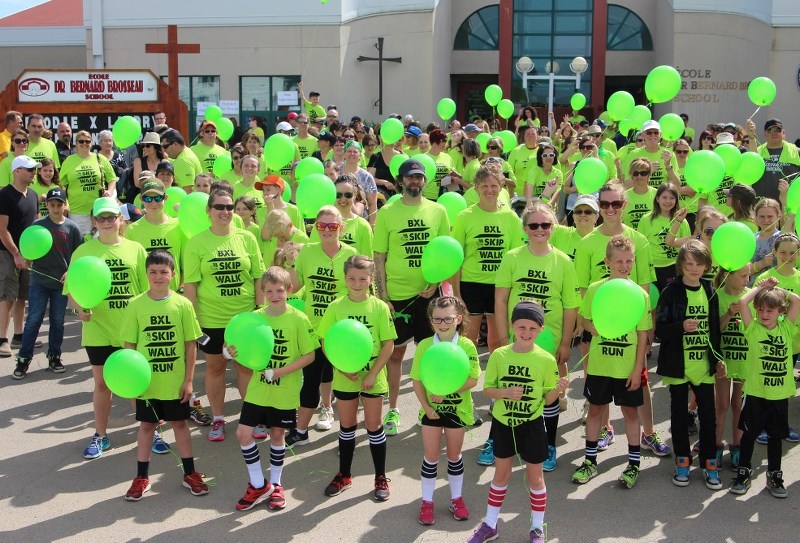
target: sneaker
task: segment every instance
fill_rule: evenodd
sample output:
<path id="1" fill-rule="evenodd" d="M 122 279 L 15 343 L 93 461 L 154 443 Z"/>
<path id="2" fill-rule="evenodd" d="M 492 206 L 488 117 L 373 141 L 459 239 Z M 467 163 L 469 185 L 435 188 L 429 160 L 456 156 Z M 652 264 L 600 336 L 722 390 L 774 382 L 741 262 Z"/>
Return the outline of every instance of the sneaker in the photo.
<path id="1" fill-rule="evenodd" d="M 331 429 L 334 420 L 334 416 L 333 409 L 329 409 L 323 408 L 318 418 L 316 425 L 316 429 L 319 431 L 327 431 Z"/>
<path id="2" fill-rule="evenodd" d="M 706 466 L 703 471 L 706 485 L 709 489 L 718 490 L 724 488 L 720 479 L 717 460 L 715 459 L 706 459 Z"/>
<path id="3" fill-rule="evenodd" d="M 568 401 L 566 397 L 560 397 L 559 400 L 559 411 L 562 412 L 566 412 L 568 408 Z"/>
<path id="4" fill-rule="evenodd" d="M 764 430 L 757 436 L 756 440 L 759 444 L 766 445 L 768 442 L 768 435 L 766 431 Z"/>
<path id="5" fill-rule="evenodd" d="M 96 432 L 91 439 L 90 444 L 85 449 L 83 453 L 84 458 L 91 459 L 99 458 L 103 452 L 111 448 L 110 440 L 107 435 L 100 436 Z"/>
<path id="6" fill-rule="evenodd" d="M 557 452 L 556 447 L 548 445 L 548 455 L 547 459 L 543 463 L 543 470 L 546 472 L 551 472 L 555 470 L 557 466 Z"/>
<path id="7" fill-rule="evenodd" d="M 665 444 L 658 433 L 657 431 L 649 435 L 642 433 L 640 444 L 643 449 L 645 448 L 649 449 L 657 456 L 662 457 L 671 455 L 671 450 L 669 446 Z"/>
<path id="8" fill-rule="evenodd" d="M 542 528 L 535 528 L 530 531 L 530 543 L 544 543 L 545 541 L 544 536 L 544 532 Z"/>
<path id="9" fill-rule="evenodd" d="M 419 511 L 418 521 L 421 525 L 425 526 L 429 526 L 435 524 L 434 507 L 433 502 L 429 501 L 422 500 L 420 507 L 420 513 Z"/>
<path id="10" fill-rule="evenodd" d="M 12 351 L 8 341 L 3 341 L 0 345 L 0 357 L 4 358 L 8 358 L 12 356 Z"/>
<path id="11" fill-rule="evenodd" d="M 621 483 L 629 489 L 633 487 L 638 479 L 640 471 L 640 467 L 628 463 L 622 474 L 618 479 Z"/>
<path id="12" fill-rule="evenodd" d="M 204 481 L 202 475 L 196 471 L 195 471 L 190 474 L 184 475 L 182 485 L 186 488 L 188 488 L 192 495 L 197 496 L 208 494 L 209 490 L 208 486 Z"/>
<path id="13" fill-rule="evenodd" d="M 786 438 L 785 439 L 786 441 L 792 443 L 796 443 L 800 442 L 800 434 L 798 434 L 795 430 L 790 427 L 788 430 L 788 434 Z"/>
<path id="14" fill-rule="evenodd" d="M 582 409 L 581 424 L 585 426 L 588 417 L 589 411 L 589 405 L 588 401 L 584 401 L 583 407 Z"/>
<path id="15" fill-rule="evenodd" d="M 383 421 L 384 433 L 388 436 L 392 436 L 397 435 L 400 422 L 400 415 L 398 411 L 394 410 L 389 410 L 386 414 Z"/>
<path id="16" fill-rule="evenodd" d="M 689 479 L 690 457 L 680 457 L 676 457 L 676 467 L 672 479 L 673 484 L 680 487 L 685 487 L 689 485 Z"/>
<path id="17" fill-rule="evenodd" d="M 260 424 L 255 426 L 252 433 L 252 437 L 255 439 L 264 439 L 268 437 L 269 433 L 267 428 L 265 424 Z"/>
<path id="18" fill-rule="evenodd" d="M 236 503 L 236 510 L 243 511 L 249 510 L 269 496 L 272 490 L 272 485 L 266 481 L 264 487 L 260 488 L 255 488 L 249 483 L 246 491 L 243 497 Z"/>
<path id="19" fill-rule="evenodd" d="M 286 501 L 284 496 L 284 492 L 282 486 L 278 484 L 272 485 L 273 489 L 270 495 L 268 503 L 268 508 L 273 511 L 278 510 L 283 510 L 286 506 Z"/>
<path id="20" fill-rule="evenodd" d="M 206 413 L 199 400 L 195 400 L 192 405 L 190 411 L 190 418 L 196 425 L 201 426 L 207 426 L 211 424 L 213 420 L 211 416 Z"/>
<path id="21" fill-rule="evenodd" d="M 151 486 L 148 478 L 140 477 L 134 478 L 130 487 L 123 498 L 128 501 L 138 501 L 142 499 L 144 493 L 150 490 Z"/>
<path id="22" fill-rule="evenodd" d="M 452 499 L 450 504 L 449 509 L 453 514 L 454 519 L 458 521 L 468 520 L 470 514 L 468 509 L 464 503 L 462 496 L 458 498 Z"/>
<path id="23" fill-rule="evenodd" d="M 585 484 L 598 475 L 598 469 L 596 464 L 586 459 L 585 459 L 583 463 L 574 473 L 572 477 L 572 483 Z"/>
<path id="24" fill-rule="evenodd" d="M 767 471 L 766 475 L 767 479 L 767 485 L 766 485 L 773 497 L 780 498 L 784 498 L 788 497 L 788 493 L 784 486 L 782 476 L 782 471 L 772 471 L 774 472 Z"/>
<path id="25" fill-rule="evenodd" d="M 489 526 L 484 521 L 481 524 L 473 534 L 468 541 L 468 543 L 482 543 L 495 540 L 498 536 L 498 530 Z"/>
<path id="26" fill-rule="evenodd" d="M 729 489 L 730 492 L 737 495 L 743 495 L 749 490 L 751 483 L 752 470 L 744 467 L 739 467 L 737 473 L 737 475 Z"/>
<path id="27" fill-rule="evenodd" d="M 375 500 L 380 501 L 385 501 L 389 499 L 390 494 L 388 482 L 389 484 L 390 480 L 384 475 L 380 475 L 375 477 L 374 492 L 374 496 Z"/>
<path id="28" fill-rule="evenodd" d="M 151 449 L 153 453 L 158 454 L 168 454 L 170 451 L 170 447 L 168 443 L 163 439 L 157 430 L 154 435 L 153 443 Z"/>
<path id="29" fill-rule="evenodd" d="M 324 490 L 324 495 L 331 497 L 338 495 L 352 486 L 352 477 L 346 477 L 339 471 L 334 478 Z"/>
<path id="30" fill-rule="evenodd" d="M 48 369 L 55 373 L 65 373 L 65 368 L 61 360 L 60 355 L 47 355 L 48 363 Z"/>
<path id="31" fill-rule="evenodd" d="M 729 445 L 729 452 L 731 467 L 732 470 L 736 472 L 740 466 L 740 446 Z"/>
<path id="32" fill-rule="evenodd" d="M 482 448 L 479 454 L 477 461 L 478 465 L 489 466 L 495 464 L 495 456 L 493 450 L 493 439 L 487 439 Z"/>
<path id="33" fill-rule="evenodd" d="M 601 428 L 600 435 L 598 441 L 598 451 L 603 451 L 607 450 L 610 445 L 614 443 L 614 432 L 613 427 L 607 427 L 605 426 Z"/>
<path id="34" fill-rule="evenodd" d="M 26 376 L 31 360 L 30 358 L 25 358 L 17 357 L 16 362 L 16 367 L 12 374 L 12 378 L 16 380 L 21 380 Z"/>
<path id="35" fill-rule="evenodd" d="M 225 437 L 224 427 L 226 422 L 223 420 L 216 420 L 212 422 L 211 428 L 208 434 L 208 439 L 211 441 L 224 441 Z"/>
<path id="36" fill-rule="evenodd" d="M 716 449 L 715 454 L 717 469 L 721 469 L 720 468 L 722 464 L 722 460 L 724 453 L 724 445 L 721 445 Z"/>
<path id="37" fill-rule="evenodd" d="M 13 349 L 17 349 L 21 348 L 22 344 L 22 339 L 12 338 L 10 343 L 10 347 Z M 34 348 L 40 348 L 44 345 L 43 344 L 41 340 L 36 340 L 34 343 Z"/>
<path id="38" fill-rule="evenodd" d="M 697 419 L 697 412 L 689 410 L 687 414 L 688 426 L 688 435 L 692 436 L 698 434 Z"/>
<path id="39" fill-rule="evenodd" d="M 285 439 L 285 447 L 291 449 L 296 445 L 303 446 L 308 445 L 310 442 L 308 431 L 301 435 L 296 429 L 292 429 Z"/>

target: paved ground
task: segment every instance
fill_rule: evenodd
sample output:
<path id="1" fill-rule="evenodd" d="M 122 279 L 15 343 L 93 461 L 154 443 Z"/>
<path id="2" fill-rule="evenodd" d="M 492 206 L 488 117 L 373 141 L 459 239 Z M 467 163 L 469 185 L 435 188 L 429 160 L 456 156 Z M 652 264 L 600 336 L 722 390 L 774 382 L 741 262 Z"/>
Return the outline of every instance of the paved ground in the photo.
<path id="1" fill-rule="evenodd" d="M 129 400 L 115 400 L 109 434 L 115 447 L 97 460 L 85 461 L 81 454 L 92 432 L 91 370 L 79 345 L 80 322 L 67 320 L 65 350 L 66 373 L 57 376 L 47 371 L 43 354 L 37 354 L 25 381 L 12 381 L 13 359 L 2 359 L 0 383 L 0 541 L 140 541 L 403 542 L 464 542 L 483 517 L 492 469 L 476 465 L 477 452 L 488 433 L 488 423 L 468 433 L 464 450 L 466 469 L 464 496 L 473 516 L 467 522 L 456 522 L 447 512 L 446 462 L 440 464 L 436 501 L 437 523 L 428 529 L 417 524 L 421 446 L 418 428 L 413 423 L 417 406 L 409 380 L 404 378 L 401 405 L 403 424 L 400 434 L 389 438 L 387 466 L 392 495 L 387 503 L 374 503 L 370 498 L 372 489 L 371 460 L 364 430 L 358 430 L 353 488 L 336 498 L 326 498 L 322 491 L 337 469 L 336 430 L 312 433 L 313 444 L 288 457 L 284 475 L 288 505 L 282 512 L 270 512 L 264 505 L 244 514 L 234 511 L 234 504 L 247 486 L 246 470 L 233 433 L 240 402 L 234 387 L 229 386 L 226 407 L 230 437 L 220 444 L 207 441 L 205 429 L 192 428 L 198 469 L 216 478 L 209 496 L 194 497 L 181 487 L 179 462 L 175 456 L 154 456 L 151 466 L 152 491 L 138 504 L 122 500 L 135 472 L 135 425 Z M 633 490 L 622 489 L 615 481 L 625 464 L 626 442 L 621 436 L 609 450 L 600 454 L 600 476 L 583 487 L 570 484 L 570 475 L 582 458 L 583 439 L 579 421 L 582 379 L 576 376 L 570 389 L 570 408 L 562 417 L 559 442 L 559 467 L 547 476 L 549 537 L 553 542 L 704 541 L 793 541 L 800 498 L 798 447 L 784 448 L 784 470 L 790 497 L 784 501 L 773 498 L 764 489 L 764 466 L 757 468 L 758 479 L 748 495 L 738 498 L 724 491 L 709 491 L 695 471 L 688 489 L 671 485 L 672 460 L 643 455 L 641 479 Z M 517 466 L 501 516 L 499 541 L 526 542 L 529 523 L 528 497 L 522 469 Z M 654 398 L 658 429 L 668 435 L 668 391 L 654 378 Z M 797 400 L 790 403 L 790 420 L 800 428 Z M 488 409 L 486 399 L 478 392 L 474 396 L 482 414 Z M 195 386 L 202 391 L 204 365 L 199 364 Z M 615 426 L 622 432 L 621 414 L 614 409 Z M 764 459 L 765 448 L 757 444 L 756 461 Z M 267 464 L 268 451 L 262 446 L 262 460 Z M 724 472 L 724 482 L 729 483 L 731 471 Z M 173 441 L 172 431 L 165 432 L 166 440 Z"/>

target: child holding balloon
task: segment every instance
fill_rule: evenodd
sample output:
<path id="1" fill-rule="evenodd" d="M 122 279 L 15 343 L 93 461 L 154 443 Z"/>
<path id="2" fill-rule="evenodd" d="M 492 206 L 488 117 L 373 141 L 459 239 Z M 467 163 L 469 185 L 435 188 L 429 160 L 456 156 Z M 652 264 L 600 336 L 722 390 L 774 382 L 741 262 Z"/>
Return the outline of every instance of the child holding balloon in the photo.
<path id="1" fill-rule="evenodd" d="M 432 300 L 428 307 L 428 315 L 435 335 L 420 342 L 416 349 L 410 375 L 413 381 L 414 391 L 421 405 L 420 412 L 425 414 L 421 419 L 424 454 L 421 471 L 422 500 L 419 517 L 420 525 L 431 525 L 435 523 L 433 497 L 436 481 L 442 434 L 445 434 L 448 481 L 450 485 L 451 497 L 449 508 L 456 520 L 468 520 L 469 513 L 462 496 L 464 465 L 461 453 L 466 427 L 475 423 L 470 390 L 475 387 L 481 372 L 475 344 L 463 334 L 467 308 L 459 298 L 446 296 Z M 451 343 L 463 350 L 469 362 L 467 378 L 465 382 L 445 383 L 452 372 L 443 372 L 437 376 L 439 387 L 446 387 L 451 391 L 447 394 L 431 393 L 421 373 L 421 366 L 430 362 L 425 357 L 426 353 L 432 353 L 432 347 L 441 343 Z M 431 364 L 436 364 L 438 356 L 434 356 Z"/>
<path id="2" fill-rule="evenodd" d="M 131 300 L 124 314 L 121 331 L 125 349 L 135 349 L 145 357 L 152 373 L 148 388 L 136 401 L 136 420 L 140 422 L 137 441 L 137 474 L 125 496 L 127 501 L 139 501 L 150 488 L 148 473 L 153 440 L 160 421 L 171 421 L 183 467 L 183 485 L 195 496 L 206 495 L 209 489 L 202 476 L 195 469 L 188 423 L 197 345 L 196 341 L 202 334 L 192 303 L 169 288 L 175 274 L 175 259 L 169 252 L 156 248 L 147 256 L 146 265 L 149 290 Z"/>

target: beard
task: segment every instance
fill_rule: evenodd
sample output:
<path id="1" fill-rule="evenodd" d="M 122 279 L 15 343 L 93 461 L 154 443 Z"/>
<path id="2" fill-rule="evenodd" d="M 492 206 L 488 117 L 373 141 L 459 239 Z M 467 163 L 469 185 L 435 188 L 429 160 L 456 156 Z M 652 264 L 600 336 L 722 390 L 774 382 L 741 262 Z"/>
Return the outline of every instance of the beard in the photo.
<path id="1" fill-rule="evenodd" d="M 403 187 L 403 194 L 406 194 L 412 197 L 416 197 L 420 196 L 423 187 L 419 187 L 415 186 L 413 187 Z"/>

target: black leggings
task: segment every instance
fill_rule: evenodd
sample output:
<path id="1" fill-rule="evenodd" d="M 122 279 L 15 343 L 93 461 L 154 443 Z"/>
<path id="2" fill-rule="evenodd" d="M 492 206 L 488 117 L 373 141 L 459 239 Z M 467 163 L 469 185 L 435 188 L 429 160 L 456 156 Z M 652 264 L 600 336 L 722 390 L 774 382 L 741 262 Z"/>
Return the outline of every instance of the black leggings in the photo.
<path id="1" fill-rule="evenodd" d="M 689 442 L 687 412 L 689 386 L 691 387 L 695 395 L 698 407 L 700 448 L 700 466 L 705 468 L 705 460 L 716 458 L 716 410 L 713 384 L 695 385 L 688 383 L 669 385 L 671 400 L 671 426 L 673 445 L 676 456 L 691 457 L 691 452 Z"/>

